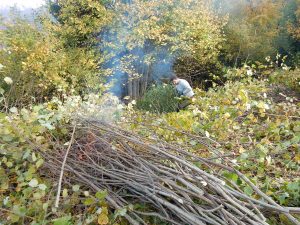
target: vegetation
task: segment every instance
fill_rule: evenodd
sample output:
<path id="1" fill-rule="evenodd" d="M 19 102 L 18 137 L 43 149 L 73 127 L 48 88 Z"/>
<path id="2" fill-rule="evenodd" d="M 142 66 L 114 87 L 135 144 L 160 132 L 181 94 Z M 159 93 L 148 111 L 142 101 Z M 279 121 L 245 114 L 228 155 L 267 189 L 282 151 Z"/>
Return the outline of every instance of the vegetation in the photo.
<path id="1" fill-rule="evenodd" d="M 94 51 L 83 48 L 65 48 L 62 41 L 56 37 L 54 33 L 51 33 L 52 28 L 45 24 L 45 30 L 38 29 L 38 24 L 30 24 L 22 17 L 15 15 L 16 20 L 9 23 L 4 23 L 0 35 L 2 46 L 0 53 L 1 64 L 0 83 L 1 87 L 5 90 L 5 97 L 6 101 L 4 107 L 8 108 L 12 106 L 27 106 L 32 103 L 39 103 L 56 96 L 61 96 L 63 92 L 69 94 L 76 93 L 83 93 L 99 87 L 98 83 L 99 79 L 97 65 L 98 60 Z M 11 78 L 12 82 L 8 84 L 4 81 L 5 76 Z"/>
<path id="2" fill-rule="evenodd" d="M 151 112 L 162 113 L 173 112 L 177 110 L 179 101 L 177 98 L 177 94 L 174 88 L 170 85 L 159 85 L 155 86 L 155 85 L 150 88 L 140 100 L 138 100 L 137 104 L 137 108 Z"/>
<path id="3" fill-rule="evenodd" d="M 117 179 L 105 179 L 105 184 L 94 178 L 100 174 L 90 163 L 103 162 L 102 173 L 106 168 L 112 174 L 119 167 L 137 172 L 153 171 L 151 180 L 163 175 L 151 166 L 162 166 L 169 171 L 180 170 L 191 176 L 195 176 L 186 166 L 196 171 L 206 173 L 226 181 L 226 192 L 231 189 L 257 203 L 258 209 L 241 200 L 243 206 L 262 212 L 268 224 L 291 224 L 299 221 L 300 193 L 300 84 L 299 57 L 299 0 L 238 0 L 219 0 L 205 1 L 183 0 L 144 1 L 76 0 L 49 1 L 46 9 L 39 10 L 34 18 L 28 19 L 14 8 L 8 18 L 1 18 L 0 25 L 0 224 L 130 224 L 136 210 L 142 219 L 150 224 L 172 224 L 171 219 L 175 218 L 177 223 L 188 221 L 181 211 L 174 216 L 171 205 L 166 205 L 166 214 L 154 214 L 152 210 L 162 208 L 155 201 L 155 194 L 146 199 L 144 192 L 137 192 L 134 185 L 115 191 L 123 181 L 122 176 L 140 183 L 146 178 L 126 172 Z M 172 85 L 160 83 L 173 73 L 188 80 L 194 88 L 195 96 L 192 104 L 183 110 L 176 112 L 180 99 Z M 157 187 L 173 195 L 164 197 L 166 201 L 187 211 L 187 205 L 174 202 L 172 185 L 183 188 L 183 182 L 169 179 L 164 181 L 156 180 Z M 211 201 L 192 198 L 193 192 L 204 183 L 188 178 L 195 190 L 185 192 L 183 200 L 192 202 L 192 207 L 203 207 L 210 210 Z M 228 204 L 224 195 L 219 195 L 216 182 L 213 190 L 204 185 L 203 190 L 221 198 L 216 200 Z M 164 148 L 169 155 L 162 159 L 147 149 Z M 262 210 L 258 202 L 264 202 L 277 210 Z M 106 154 L 92 154 L 100 145 L 105 147 Z M 94 177 L 92 183 L 81 178 L 78 173 L 88 177 Z M 249 182 L 261 190 L 261 195 Z M 60 181 L 60 171 L 64 172 Z M 69 158 L 65 155 L 71 151 Z M 226 167 L 221 169 L 215 165 Z"/>

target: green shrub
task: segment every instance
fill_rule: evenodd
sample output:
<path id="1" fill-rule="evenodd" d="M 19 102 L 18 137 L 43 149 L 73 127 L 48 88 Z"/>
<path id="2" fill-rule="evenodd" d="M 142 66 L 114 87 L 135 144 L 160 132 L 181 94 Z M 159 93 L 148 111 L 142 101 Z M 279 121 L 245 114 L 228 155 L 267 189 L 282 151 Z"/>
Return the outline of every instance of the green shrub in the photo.
<path id="1" fill-rule="evenodd" d="M 95 51 L 90 50 L 86 48 L 64 48 L 63 41 L 55 36 L 51 30 L 55 28 L 57 30 L 62 29 L 58 26 L 49 24 L 46 20 L 39 26 L 30 22 L 21 16 L 17 14 L 11 17 L 15 22 L 0 23 L 4 29 L 0 31 L 0 88 L 5 89 L 6 107 L 11 106 L 23 107 L 32 103 L 36 104 L 42 102 L 55 96 L 60 96 L 64 93 L 68 94 L 84 94 L 93 90 L 98 90 L 99 84 L 99 72 L 97 59 L 98 55 Z M 4 108 L 1 104 L 0 108 Z"/>
<path id="2" fill-rule="evenodd" d="M 281 84 L 286 86 L 298 92 L 300 92 L 300 69 L 296 68 L 298 69 L 292 70 L 285 70 L 275 71 L 272 75 L 271 73 L 269 80 L 273 83 Z"/>
<path id="3" fill-rule="evenodd" d="M 149 89 L 141 99 L 137 101 L 137 108 L 139 109 L 157 113 L 163 113 L 176 111 L 178 103 L 176 90 L 170 85 L 157 85 L 159 86 L 154 86 Z"/>

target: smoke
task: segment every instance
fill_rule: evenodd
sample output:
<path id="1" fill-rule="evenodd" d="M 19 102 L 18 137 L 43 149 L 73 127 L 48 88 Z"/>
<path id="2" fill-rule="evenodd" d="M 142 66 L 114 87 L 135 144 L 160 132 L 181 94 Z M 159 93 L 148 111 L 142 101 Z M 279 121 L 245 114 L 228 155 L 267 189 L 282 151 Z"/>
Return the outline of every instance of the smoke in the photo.
<path id="1" fill-rule="evenodd" d="M 155 42 L 142 37 L 143 34 L 139 33 L 137 27 L 147 20 L 149 18 L 139 18 L 139 6 L 133 3 L 127 8 L 131 11 L 126 11 L 127 4 L 120 4 L 115 7 L 121 11 L 118 19 L 105 31 L 100 36 L 101 41 L 100 46 L 100 50 L 105 57 L 105 61 L 102 66 L 107 76 L 108 91 L 118 97 L 122 97 L 130 93 L 128 85 L 135 79 L 141 86 L 139 89 L 140 94 L 145 91 L 147 85 L 151 82 L 161 83 L 161 78 L 170 76 L 173 72 L 173 66 L 175 59 L 174 55 L 171 54 L 168 46 L 158 46 Z M 159 12 L 158 8 L 155 10 L 152 12 Z"/>
<path id="2" fill-rule="evenodd" d="M 207 2 L 203 0 L 153 0 L 149 1 L 137 0 L 130 4 L 120 3 L 116 3 L 114 7 L 115 15 L 111 25 L 101 34 L 100 38 L 101 42 L 100 47 L 102 53 L 105 57 L 105 62 L 103 66 L 108 77 L 109 91 L 119 97 L 127 95 L 138 97 L 143 94 L 150 83 L 155 82 L 160 83 L 162 79 L 174 74 L 174 66 L 176 62 L 182 63 L 186 59 L 204 64 L 210 63 L 218 50 L 219 43 L 223 40 L 221 32 L 221 26 L 216 15 L 211 10 L 211 1 Z"/>
<path id="3" fill-rule="evenodd" d="M 232 18 L 234 18 L 237 16 L 244 16 L 244 9 L 248 7 L 252 7 L 253 8 L 258 7 L 262 4 L 266 2 L 265 0 L 250 0 L 252 1 L 246 0 L 213 0 L 213 4 L 218 13 L 222 15 L 228 15 Z"/>

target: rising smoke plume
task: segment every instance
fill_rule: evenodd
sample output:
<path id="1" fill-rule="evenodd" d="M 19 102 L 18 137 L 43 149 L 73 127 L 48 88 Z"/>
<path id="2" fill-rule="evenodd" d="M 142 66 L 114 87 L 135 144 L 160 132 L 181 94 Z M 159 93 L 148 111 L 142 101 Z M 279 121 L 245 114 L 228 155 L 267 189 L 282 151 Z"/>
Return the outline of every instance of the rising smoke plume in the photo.
<path id="1" fill-rule="evenodd" d="M 221 30 L 221 25 L 216 22 L 218 20 L 215 15 L 209 4 L 204 1 L 186 0 L 159 0 L 145 1 L 137 0 L 130 3 L 124 3 L 120 2 L 114 4 L 115 17 L 112 23 L 106 30 L 102 32 L 100 39 L 102 40 L 100 47 L 101 51 L 105 57 L 105 62 L 103 66 L 107 74 L 111 92 L 120 97 L 130 95 L 136 98 L 145 92 L 148 85 L 152 82 L 161 82 L 161 78 L 166 78 L 174 73 L 174 65 L 179 58 L 191 58 L 202 63 L 210 61 L 218 55 L 219 50 L 217 46 L 222 41 Z"/>

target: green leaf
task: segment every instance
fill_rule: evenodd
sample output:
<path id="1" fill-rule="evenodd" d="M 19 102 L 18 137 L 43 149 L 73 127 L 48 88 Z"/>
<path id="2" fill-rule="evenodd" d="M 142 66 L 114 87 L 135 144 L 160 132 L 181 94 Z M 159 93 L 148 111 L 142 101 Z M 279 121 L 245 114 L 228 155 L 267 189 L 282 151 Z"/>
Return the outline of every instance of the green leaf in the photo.
<path id="1" fill-rule="evenodd" d="M 125 216 L 127 212 L 127 208 L 124 207 L 124 208 L 117 210 L 116 215 L 115 213 L 115 217 L 120 216 Z"/>
<path id="2" fill-rule="evenodd" d="M 295 132 L 300 132 L 300 125 L 298 125 L 294 127 L 293 130 Z"/>
<path id="3" fill-rule="evenodd" d="M 95 203 L 95 199 L 93 198 L 88 198 L 84 201 L 84 205 L 91 205 Z"/>
<path id="4" fill-rule="evenodd" d="M 289 196 L 290 195 L 286 192 L 284 193 L 280 195 L 279 195 L 278 199 L 280 204 L 282 205 L 285 204 L 286 200 Z"/>
<path id="5" fill-rule="evenodd" d="M 36 163 L 36 167 L 39 168 L 44 162 L 44 160 L 43 159 L 39 159 Z"/>
<path id="6" fill-rule="evenodd" d="M 35 178 L 31 180 L 28 184 L 30 187 L 37 187 L 38 185 L 38 183 L 37 178 L 36 180 Z"/>
<path id="7" fill-rule="evenodd" d="M 95 194 L 96 198 L 100 200 L 104 200 L 108 193 L 107 194 L 107 190 L 103 190 L 105 191 L 99 191 Z"/>
<path id="8" fill-rule="evenodd" d="M 193 140 L 192 141 L 191 139 L 190 144 L 193 146 L 197 145 L 197 141 Z"/>
<path id="9" fill-rule="evenodd" d="M 62 196 L 65 198 L 68 196 L 68 191 L 69 190 L 65 189 L 64 188 Z"/>
<path id="10" fill-rule="evenodd" d="M 37 159 L 35 152 L 33 152 L 32 155 L 32 160 L 34 163 Z"/>
<path id="11" fill-rule="evenodd" d="M 44 190 L 43 191 L 47 189 L 47 186 L 44 184 L 39 184 L 38 187 L 40 190 Z"/>
<path id="12" fill-rule="evenodd" d="M 41 123 L 41 125 L 49 129 L 49 130 L 53 130 L 56 128 L 50 124 L 50 122 L 46 123 Z"/>
<path id="13" fill-rule="evenodd" d="M 71 225 L 72 223 L 70 222 L 71 218 L 71 216 L 66 216 L 53 220 L 51 221 L 53 221 L 53 225 Z"/>
<path id="14" fill-rule="evenodd" d="M 289 183 L 287 186 L 287 188 L 288 190 L 296 192 L 296 191 L 300 191 L 300 182 L 291 182 L 293 183 Z"/>
<path id="15" fill-rule="evenodd" d="M 23 158 L 23 159 L 27 159 L 29 156 L 31 151 L 29 150 L 28 150 L 24 153 Z"/>
<path id="16" fill-rule="evenodd" d="M 226 173 L 225 172 L 224 177 L 225 177 L 234 182 L 235 183 L 237 183 L 238 179 L 239 178 L 237 174 L 233 173 L 228 173 L 230 172 Z"/>
<path id="17" fill-rule="evenodd" d="M 13 137 L 9 135 L 3 135 L 2 137 L 3 141 L 7 142 L 11 142 L 13 139 Z"/>
<path id="18" fill-rule="evenodd" d="M 72 189 L 74 192 L 78 192 L 80 190 L 80 186 L 78 185 L 74 185 L 73 184 Z"/>
<path id="19" fill-rule="evenodd" d="M 33 198 L 36 199 L 40 199 L 42 196 L 43 195 L 39 192 L 37 192 L 33 194 Z"/>
<path id="20" fill-rule="evenodd" d="M 17 113 L 18 111 L 19 110 L 15 107 L 13 107 L 8 110 L 13 113 Z"/>
<path id="21" fill-rule="evenodd" d="M 252 188 L 250 186 L 246 186 L 244 189 L 244 193 L 248 195 L 248 196 L 252 196 L 253 192 Z"/>

